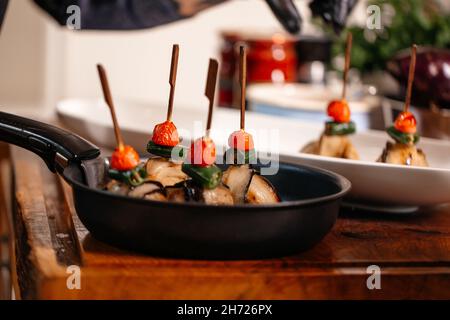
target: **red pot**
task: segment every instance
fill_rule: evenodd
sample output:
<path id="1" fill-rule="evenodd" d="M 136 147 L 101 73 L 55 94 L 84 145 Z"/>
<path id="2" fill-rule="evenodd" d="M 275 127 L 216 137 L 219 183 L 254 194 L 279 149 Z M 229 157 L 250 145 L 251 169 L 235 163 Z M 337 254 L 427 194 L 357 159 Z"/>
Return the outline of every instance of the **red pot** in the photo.
<path id="1" fill-rule="evenodd" d="M 221 53 L 222 60 L 220 76 L 220 86 L 219 105 L 239 108 L 240 93 L 238 79 L 238 69 L 239 47 L 243 42 L 247 47 L 247 76 L 248 84 L 266 82 L 282 83 L 283 82 L 295 82 L 297 79 L 297 59 L 295 45 L 295 40 L 286 35 L 277 33 L 272 35 L 266 36 L 247 35 L 231 32 L 225 32 L 222 34 L 223 42 Z"/>

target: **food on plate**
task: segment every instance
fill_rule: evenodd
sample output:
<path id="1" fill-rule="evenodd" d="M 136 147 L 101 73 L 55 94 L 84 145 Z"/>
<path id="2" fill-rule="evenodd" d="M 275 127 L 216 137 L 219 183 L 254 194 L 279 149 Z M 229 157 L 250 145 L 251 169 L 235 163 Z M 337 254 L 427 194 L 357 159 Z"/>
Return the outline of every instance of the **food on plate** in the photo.
<path id="1" fill-rule="evenodd" d="M 155 181 L 149 181 L 146 170 L 144 166 L 141 162 L 138 154 L 132 147 L 125 144 L 121 134 L 109 85 L 105 69 L 102 65 L 98 65 L 97 67 L 102 86 L 105 101 L 110 110 L 113 122 L 115 135 L 117 143 L 117 147 L 112 154 L 109 165 L 108 176 L 110 180 L 106 184 L 105 189 L 111 192 L 122 195 L 126 195 L 134 197 L 157 200 L 165 200 L 165 194 L 161 184 Z"/>
<path id="2" fill-rule="evenodd" d="M 128 196 L 137 198 L 141 198 L 149 200 L 167 201 L 166 194 L 163 185 L 156 181 L 147 180 L 143 183 L 135 187 L 128 192 Z"/>
<path id="3" fill-rule="evenodd" d="M 301 152 L 339 158 L 359 160 L 359 155 L 348 136 L 356 132 L 356 127 L 355 123 L 351 121 L 351 113 L 349 105 L 346 99 L 347 76 L 350 63 L 350 55 L 352 39 L 351 33 L 349 33 L 347 37 L 347 41 L 344 72 L 342 98 L 339 100 L 335 100 L 330 102 L 327 109 L 327 113 L 331 120 L 325 123 L 325 129 L 319 140 L 311 142 L 304 147 Z"/>
<path id="4" fill-rule="evenodd" d="M 189 180 L 177 185 L 171 191 L 168 187 L 168 197 L 169 201 L 180 201 L 181 197 L 179 195 L 181 191 L 184 195 L 184 201 L 193 201 L 216 205 L 223 204 L 233 204 L 233 198 L 229 189 L 221 183 L 222 171 L 215 163 L 216 157 L 216 149 L 213 140 L 206 135 L 196 140 L 192 143 L 185 161 L 182 166 L 183 172 L 187 174 L 190 178 Z"/>
<path id="5" fill-rule="evenodd" d="M 409 110 L 410 101 L 411 97 L 412 85 L 414 77 L 416 58 L 416 45 L 413 44 L 410 64 L 407 90 L 405 102 L 403 111 L 399 114 L 394 123 L 391 127 L 387 128 L 387 134 L 395 141 L 393 142 L 388 141 L 385 148 L 377 161 L 385 163 L 413 166 L 418 166 L 427 167 L 428 165 L 424 152 L 420 149 L 416 147 L 420 137 L 417 133 L 417 122 L 414 116 Z"/>
<path id="6" fill-rule="evenodd" d="M 208 204 L 213 205 L 233 205 L 233 199 L 228 189 L 222 185 L 218 186 L 213 189 L 206 189 L 201 187 L 196 183 L 192 180 L 187 180 L 174 186 L 168 187 L 166 189 L 167 196 L 170 201 L 175 202 L 196 202 Z"/>
<path id="7" fill-rule="evenodd" d="M 169 186 L 177 184 L 177 183 L 185 180 L 188 178 L 186 174 L 182 172 L 181 167 L 181 163 L 173 161 L 167 158 L 161 157 L 152 157 L 146 162 L 145 167 L 148 177 L 151 180 L 160 182 L 164 186 Z"/>
<path id="8" fill-rule="evenodd" d="M 197 139 L 192 143 L 182 166 L 182 171 L 191 178 L 174 186 L 166 188 L 169 201 L 180 202 L 199 202 L 214 205 L 233 205 L 233 198 L 229 189 L 222 184 L 222 170 L 215 164 L 216 158 L 216 147 L 214 142 L 209 136 L 212 123 L 212 115 L 214 103 L 214 96 L 217 78 L 218 64 L 216 60 L 210 59 L 206 89 L 205 94 L 209 101 L 208 117 L 205 136 Z"/>
<path id="9" fill-rule="evenodd" d="M 228 187 L 232 195 L 235 204 L 242 204 L 246 203 L 251 204 L 273 204 L 281 201 L 273 185 L 265 178 L 258 173 L 257 170 L 253 169 L 250 164 L 245 164 L 237 165 L 233 164 L 224 172 L 222 180 L 223 184 Z"/>
<path id="10" fill-rule="evenodd" d="M 206 136 L 200 138 L 193 142 L 189 151 L 186 159 L 182 166 L 182 170 L 191 178 L 172 187 L 166 188 L 169 201 L 182 202 L 188 201 L 199 202 L 215 205 L 226 204 L 233 205 L 233 198 L 229 189 L 221 183 L 222 171 L 215 163 L 216 157 L 215 144 L 211 138 Z"/>
<path id="11" fill-rule="evenodd" d="M 214 205 L 255 204 L 273 204 L 281 201 L 273 185 L 252 166 L 256 161 L 255 147 L 252 135 L 245 131 L 245 107 L 246 55 L 244 47 L 241 47 L 241 87 L 242 91 L 241 124 L 240 130 L 233 132 L 229 138 L 229 148 L 225 155 L 226 163 L 230 164 L 224 173 L 216 164 L 216 146 L 210 135 L 218 70 L 218 61 L 210 59 L 205 95 L 209 101 L 208 115 L 205 135 L 193 141 L 187 150 L 180 146 L 180 138 L 176 127 L 172 120 L 173 101 L 178 57 L 178 46 L 174 45 L 172 56 L 172 63 L 170 77 L 171 90 L 167 117 L 166 121 L 155 126 L 151 140 L 147 143 L 147 151 L 152 155 L 144 164 L 134 149 L 124 143 L 119 126 L 105 70 L 102 66 L 98 64 L 98 70 L 102 86 L 105 101 L 111 112 L 117 144 L 109 163 L 108 180 L 103 188 L 116 194 L 140 199 L 180 203 L 193 202 Z"/>
<path id="12" fill-rule="evenodd" d="M 414 166 L 418 166 L 427 167 L 428 163 L 425 155 L 423 151 L 412 144 L 405 144 L 397 142 L 393 143 L 387 142 L 382 154 L 377 161 L 385 163 L 405 165 Z"/>
<path id="13" fill-rule="evenodd" d="M 246 52 L 245 47 L 241 46 L 240 50 L 241 64 L 240 62 L 241 104 L 241 126 L 240 130 L 233 132 L 228 139 L 229 148 L 225 155 L 226 162 L 230 165 L 223 175 L 222 182 L 230 190 L 235 204 L 242 204 L 246 203 L 253 204 L 271 204 L 280 202 L 280 199 L 271 183 L 250 166 L 256 161 L 256 156 L 253 138 L 251 134 L 245 131 L 245 97 L 246 67 Z"/>
<path id="14" fill-rule="evenodd" d="M 145 167 L 149 180 L 156 181 L 165 187 L 174 185 L 187 179 L 188 177 L 181 169 L 181 159 L 184 154 L 183 148 L 179 146 L 180 140 L 177 128 L 172 121 L 172 114 L 178 62 L 179 49 L 179 45 L 173 45 L 172 58 L 169 83 L 170 85 L 170 93 L 167 117 L 166 121 L 155 126 L 153 132 L 152 138 L 147 145 L 147 151 L 153 156 L 148 159 Z"/>

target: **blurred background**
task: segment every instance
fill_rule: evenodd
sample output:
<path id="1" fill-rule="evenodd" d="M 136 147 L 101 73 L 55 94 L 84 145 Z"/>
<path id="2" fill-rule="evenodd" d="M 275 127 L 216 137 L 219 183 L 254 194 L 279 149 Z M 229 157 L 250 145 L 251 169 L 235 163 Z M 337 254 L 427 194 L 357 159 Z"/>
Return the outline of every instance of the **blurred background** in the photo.
<path id="1" fill-rule="evenodd" d="M 108 68 L 114 93 L 120 96 L 152 101 L 167 101 L 169 87 L 167 85 L 172 43 L 180 43 L 181 49 L 177 94 L 177 103 L 195 105 L 201 100 L 207 63 L 210 56 L 219 56 L 221 40 L 218 33 L 224 28 L 237 27 L 243 29 L 247 27 L 264 27 L 281 29 L 266 4 L 259 0 L 233 1 L 211 9 L 193 18 L 153 29 L 133 31 L 72 31 L 58 25 L 52 20 L 31 1 L 10 1 L 0 40 L 0 103 L 3 108 L 22 108 L 42 112 L 51 112 L 58 100 L 67 97 L 96 97 L 100 95 L 99 84 L 95 67 L 96 63 L 101 62 Z"/>
<path id="2" fill-rule="evenodd" d="M 189 19 L 150 29 L 134 31 L 73 31 L 60 26 L 31 1 L 10 1 L 0 38 L 0 104 L 3 110 L 24 114 L 53 115 L 57 102 L 67 98 L 87 99 L 100 97 L 100 89 L 95 68 L 96 63 L 101 62 L 107 67 L 115 96 L 151 105 L 166 105 L 169 88 L 167 81 L 172 43 L 179 43 L 181 48 L 176 96 L 177 107 L 204 108 L 203 90 L 208 58 L 215 57 L 221 61 L 221 76 L 218 97 L 220 106 L 231 107 L 236 106 L 234 61 L 236 44 L 244 41 L 249 46 L 249 108 L 254 111 L 318 122 L 324 121 L 326 103 L 340 93 L 343 44 L 346 30 L 338 36 L 317 19 L 312 19 L 308 1 L 295 1 L 303 18 L 302 34 L 295 38 L 286 34 L 263 0 L 231 0 L 202 12 Z M 382 129 L 391 121 L 397 109 L 401 109 L 404 92 L 403 85 L 409 56 L 400 54 L 414 42 L 426 47 L 423 55 L 419 55 L 416 76 L 415 100 L 424 135 L 442 138 L 450 137 L 447 109 L 450 104 L 449 82 L 450 66 L 448 51 L 436 52 L 432 50 L 450 48 L 450 0 L 374 0 L 360 0 L 352 10 L 347 23 L 354 36 L 349 98 L 352 102 L 353 116 L 360 129 Z M 372 3 L 381 7 L 381 29 L 369 29 L 366 24 L 371 13 L 367 10 Z M 438 133 L 433 124 L 440 122 Z"/>
<path id="3" fill-rule="evenodd" d="M 209 56 L 220 58 L 223 41 L 220 35 L 223 30 L 240 30 L 247 33 L 257 30 L 262 34 L 270 37 L 273 32 L 281 32 L 282 28 L 270 11 L 269 7 L 261 0 L 238 0 L 227 2 L 202 12 L 195 17 L 152 29 L 133 31 L 72 31 L 64 27 L 60 27 L 31 1 L 11 1 L 5 19 L 0 39 L 0 106 L 14 108 L 19 107 L 41 112 L 52 110 L 59 99 L 70 97 L 98 97 L 100 93 L 95 64 L 101 62 L 108 68 L 114 92 L 118 96 L 166 103 L 169 88 L 167 84 L 172 43 L 179 43 L 181 48 L 177 93 L 177 103 L 193 106 L 203 103 L 202 95 Z M 307 8 L 308 1 L 296 1 L 304 17 L 303 34 L 319 34 L 317 29 L 309 21 L 310 12 Z M 365 7 L 362 2 L 358 9 L 364 17 Z"/>

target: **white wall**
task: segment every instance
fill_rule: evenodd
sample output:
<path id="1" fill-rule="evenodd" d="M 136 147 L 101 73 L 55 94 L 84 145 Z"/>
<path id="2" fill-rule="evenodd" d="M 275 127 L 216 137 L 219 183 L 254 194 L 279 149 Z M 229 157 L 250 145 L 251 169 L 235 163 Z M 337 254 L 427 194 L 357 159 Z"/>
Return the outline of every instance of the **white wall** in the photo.
<path id="1" fill-rule="evenodd" d="M 33 100 L 39 97 L 45 85 L 41 80 L 41 75 L 43 74 L 45 66 L 43 63 L 46 44 L 41 39 L 45 39 L 46 31 L 46 27 L 42 20 L 37 17 L 35 11 L 27 1 L 12 1 L 8 13 L 4 22 L 3 29 L 0 38 L 0 95 L 2 102 L 8 102 L 15 101 L 22 103 Z"/>

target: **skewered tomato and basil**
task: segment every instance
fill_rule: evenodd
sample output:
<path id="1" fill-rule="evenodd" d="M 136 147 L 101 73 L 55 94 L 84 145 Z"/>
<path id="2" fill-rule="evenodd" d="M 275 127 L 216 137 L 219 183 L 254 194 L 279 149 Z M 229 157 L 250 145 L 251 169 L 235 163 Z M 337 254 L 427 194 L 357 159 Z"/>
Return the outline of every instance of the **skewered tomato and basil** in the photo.
<path id="1" fill-rule="evenodd" d="M 419 135 L 415 132 L 417 132 L 417 122 L 414 116 L 411 112 L 405 111 L 399 114 L 395 121 L 394 125 L 387 129 L 387 133 L 397 142 L 404 144 L 416 144 L 419 140 Z"/>
<path id="2" fill-rule="evenodd" d="M 332 121 L 328 121 L 325 125 L 325 134 L 328 135 L 346 135 L 355 133 L 356 129 L 355 123 L 354 122 L 350 122 L 342 123 Z"/>
<path id="3" fill-rule="evenodd" d="M 233 161 L 234 164 L 248 164 L 253 162 L 256 158 L 256 153 L 254 147 L 254 143 L 252 135 L 248 133 L 241 129 L 232 133 L 228 140 L 228 144 L 230 148 L 226 153 L 226 157 L 227 163 Z"/>
<path id="4" fill-rule="evenodd" d="M 327 110 L 328 115 L 334 120 L 326 122 L 325 133 L 327 135 L 344 135 L 353 134 L 356 130 L 355 123 L 350 120 L 351 112 L 347 102 L 345 99 L 340 100 L 335 100 L 329 103 Z"/>
<path id="5" fill-rule="evenodd" d="M 198 184 L 207 189 L 214 189 L 220 184 L 222 176 L 222 170 L 215 165 L 216 155 L 216 149 L 213 140 L 207 137 L 202 137 L 193 142 L 188 153 L 186 161 L 182 166 L 182 171 L 188 175 Z"/>
<path id="6" fill-rule="evenodd" d="M 109 174 L 110 178 L 126 183 L 131 186 L 137 186 L 143 183 L 147 175 L 146 170 L 140 164 L 140 160 L 139 156 L 135 150 L 130 146 L 120 146 L 113 152 L 110 165 Z"/>
<path id="7" fill-rule="evenodd" d="M 414 116 L 409 110 L 412 92 L 412 87 L 414 80 L 414 76 L 416 61 L 416 53 L 417 47 L 414 43 L 411 49 L 411 53 L 405 101 L 402 112 L 397 117 L 393 125 L 386 129 L 387 133 L 395 142 L 395 143 L 388 141 L 380 156 L 377 161 L 390 164 L 411 166 L 428 167 L 428 162 L 425 153 L 415 145 L 419 140 L 419 136 L 417 133 L 417 122 Z"/>
<path id="8" fill-rule="evenodd" d="M 231 162 L 228 153 L 233 152 L 233 165 L 230 165 L 224 173 L 222 181 L 224 185 L 228 187 L 232 195 L 235 204 L 241 204 L 245 203 L 252 204 L 271 204 L 280 202 L 280 199 L 271 183 L 252 168 L 251 163 L 254 163 L 256 156 L 253 139 L 252 135 L 242 129 L 232 133 L 229 138 L 228 142 L 230 149 L 227 150 L 227 163 Z"/>
<path id="9" fill-rule="evenodd" d="M 157 156 L 167 158 L 171 158 L 173 152 L 175 147 L 178 156 L 182 158 L 184 151 L 182 147 L 178 146 L 180 140 L 177 129 L 173 122 L 168 120 L 160 124 L 156 125 L 153 131 L 153 135 L 152 140 L 148 142 L 147 149 L 148 152 Z"/>

